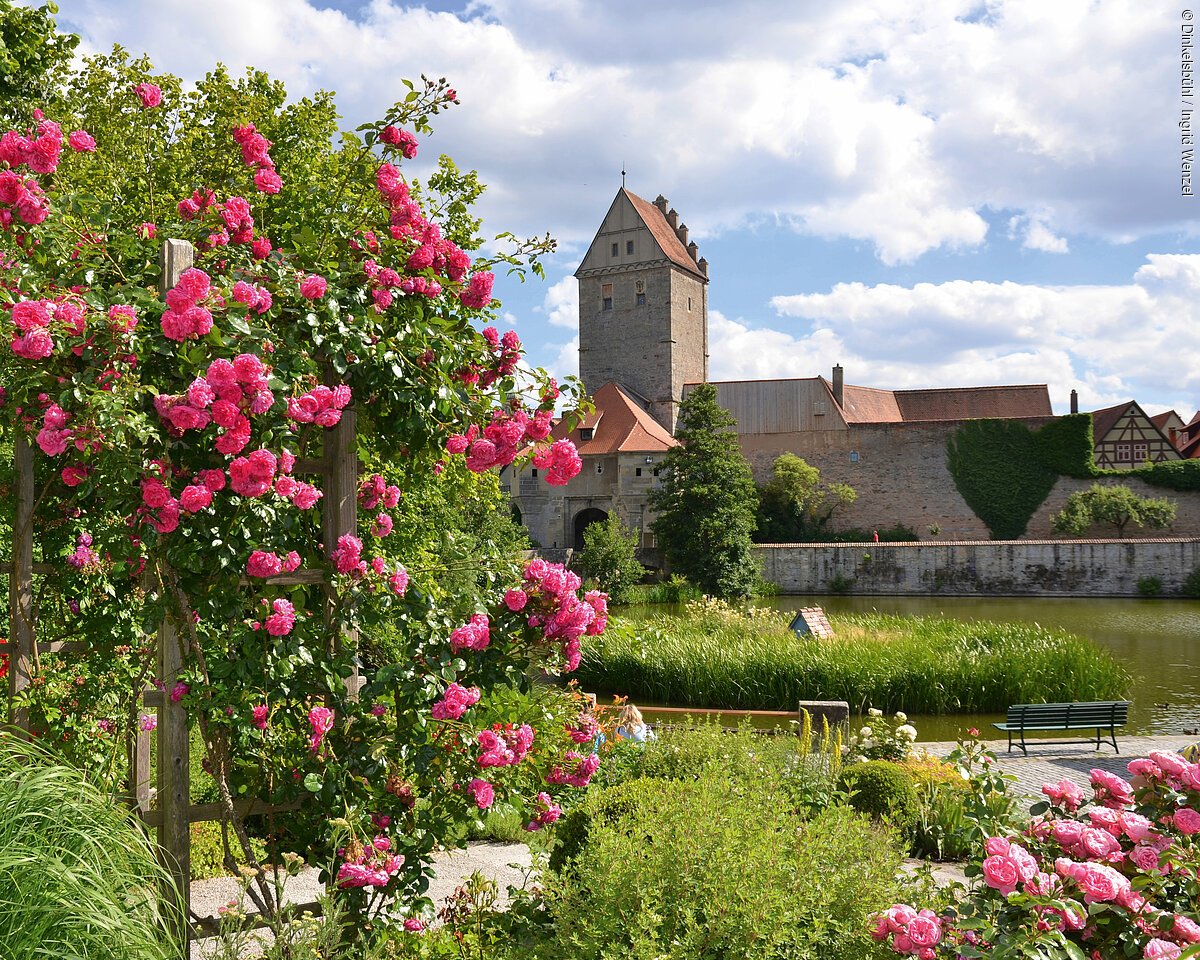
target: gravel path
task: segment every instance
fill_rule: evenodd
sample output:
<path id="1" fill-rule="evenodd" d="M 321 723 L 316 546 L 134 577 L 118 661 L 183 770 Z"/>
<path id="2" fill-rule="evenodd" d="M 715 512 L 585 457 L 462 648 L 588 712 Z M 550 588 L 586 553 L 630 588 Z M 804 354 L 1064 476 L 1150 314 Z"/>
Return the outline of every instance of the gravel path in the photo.
<path id="1" fill-rule="evenodd" d="M 1007 740 L 992 741 L 989 746 L 998 755 L 1000 770 L 1017 777 L 1013 791 L 1028 798 L 1042 799 L 1041 786 L 1045 783 L 1055 783 L 1065 777 L 1089 791 L 1089 774 L 1091 769 L 1098 768 L 1128 778 L 1127 764 L 1131 759 L 1147 756 L 1151 750 L 1176 751 L 1197 740 L 1194 736 L 1122 736 L 1118 734 L 1119 754 L 1115 753 L 1110 743 L 1099 750 L 1088 744 L 1061 745 L 1052 740 L 1027 741 L 1028 755 L 1022 755 L 1018 747 L 1007 753 Z M 957 745 L 952 742 L 930 742 L 915 745 L 943 758 Z"/>
<path id="2" fill-rule="evenodd" d="M 496 881 L 500 894 L 500 903 L 507 903 L 507 886 L 522 887 L 531 862 L 530 851 L 524 843 L 471 843 L 465 850 L 444 852 L 435 858 L 436 875 L 429 888 L 428 895 L 437 906 L 475 871 Z M 219 909 L 238 896 L 240 885 L 235 877 L 221 877 L 191 883 L 191 909 L 200 916 L 215 917 Z M 313 902 L 321 891 L 316 868 L 307 868 L 296 877 L 288 880 L 284 901 L 291 903 Z M 204 941 L 192 944 L 191 960 L 200 960 L 205 956 Z"/>

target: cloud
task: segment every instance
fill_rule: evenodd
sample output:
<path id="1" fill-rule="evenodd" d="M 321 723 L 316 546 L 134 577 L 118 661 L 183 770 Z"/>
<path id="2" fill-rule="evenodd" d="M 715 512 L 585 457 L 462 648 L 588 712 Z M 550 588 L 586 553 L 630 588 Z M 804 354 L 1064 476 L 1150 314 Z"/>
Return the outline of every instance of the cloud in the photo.
<path id="1" fill-rule="evenodd" d="M 565 344 L 549 344 L 546 349 L 553 354 L 552 359 L 546 363 L 545 370 L 557 378 L 559 382 L 563 382 L 567 377 L 579 377 L 579 338 L 577 334 L 572 340 Z"/>
<path id="2" fill-rule="evenodd" d="M 770 217 L 817 236 L 863 240 L 888 264 L 910 262 L 932 250 L 976 248 L 987 242 L 986 210 L 1002 210 L 1028 219 L 1023 242 L 1033 251 L 1061 252 L 1066 234 L 1124 239 L 1166 230 L 1195 231 L 1196 213 L 1177 196 L 1177 134 L 1166 112 L 1178 65 L 1162 51 L 1178 28 L 1170 7 L 1149 9 L 1135 0 L 992 1 L 981 11 L 977 0 L 930 0 L 881 7 L 870 0 L 788 5 L 762 0 L 739 4 L 735 19 L 728 4 L 573 0 L 482 0 L 458 15 L 373 0 L 355 18 L 299 0 L 215 0 L 202 5 L 178 0 L 62 0 L 62 21 L 84 32 L 90 49 L 105 50 L 115 41 L 150 52 L 162 67 L 195 79 L 218 58 L 236 70 L 252 62 L 286 81 L 295 96 L 322 87 L 335 89 L 349 126 L 377 115 L 404 92 L 398 77 L 421 72 L 449 77 L 465 105 L 442 118 L 423 155 L 445 150 L 478 170 L 491 187 L 481 206 L 490 223 L 525 235 L 550 231 L 572 246 L 591 238 L 598 208 L 614 193 L 624 163 L 635 191 L 668 193 L 698 239 Z M 1147 118 L 1147 104 L 1161 105 L 1162 117 Z"/>
<path id="3" fill-rule="evenodd" d="M 1008 236 L 1014 240 L 1022 231 L 1024 235 L 1022 245 L 1025 249 L 1038 250 L 1044 252 L 1065 254 L 1069 252 L 1069 246 L 1066 239 L 1055 235 L 1045 224 L 1042 219 L 1035 217 L 1015 216 L 1010 218 Z"/>
<path id="4" fill-rule="evenodd" d="M 1200 255 L 1152 254 L 1127 284 L 1062 286 L 966 281 L 913 285 L 843 283 L 824 293 L 774 297 L 770 302 L 780 317 L 803 321 L 807 329 L 795 333 L 755 327 L 713 313 L 710 338 L 714 378 L 813 376 L 841 361 L 850 383 L 891 388 L 1046 382 L 1059 410 L 1072 386 L 1079 390 L 1083 409 L 1097 408 L 1124 400 L 1159 396 L 1178 409 L 1194 409 L 1200 396 L 1200 348 L 1194 337 L 1200 318 Z"/>
<path id="5" fill-rule="evenodd" d="M 555 327 L 578 330 L 579 304 L 579 291 L 578 282 L 573 275 L 567 275 L 547 289 L 544 297 L 543 308 L 549 323 Z"/>

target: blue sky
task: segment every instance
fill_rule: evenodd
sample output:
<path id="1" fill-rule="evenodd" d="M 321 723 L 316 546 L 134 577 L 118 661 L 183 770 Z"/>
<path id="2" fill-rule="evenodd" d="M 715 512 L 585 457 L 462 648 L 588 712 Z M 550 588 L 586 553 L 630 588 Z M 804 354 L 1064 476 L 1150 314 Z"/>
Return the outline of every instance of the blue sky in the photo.
<path id="1" fill-rule="evenodd" d="M 1133 398 L 1153 411 L 1174 407 L 1187 419 L 1200 405 L 1198 199 L 1181 196 L 1180 7 L 1121 0 L 842 2 L 747 0 L 738 4 L 658 0 L 480 0 L 412 5 L 386 0 L 60 0 L 60 20 L 96 51 L 116 42 L 150 54 L 160 68 L 193 80 L 216 61 L 266 68 L 299 96 L 319 86 L 336 90 L 348 126 L 380 113 L 402 93 L 401 76 L 447 75 L 463 100 L 423 147 L 421 161 L 446 151 L 491 185 L 482 210 L 492 231 L 556 235 L 561 251 L 547 262 L 547 283 L 498 284 L 506 321 L 518 327 L 533 361 L 561 374 L 574 373 L 575 301 L 573 271 L 620 183 L 622 164 L 634 193 L 667 196 L 709 261 L 712 378 L 815 376 L 842 362 L 848 382 L 892 388 L 1045 382 L 1059 411 L 1075 387 L 1086 410 Z"/>

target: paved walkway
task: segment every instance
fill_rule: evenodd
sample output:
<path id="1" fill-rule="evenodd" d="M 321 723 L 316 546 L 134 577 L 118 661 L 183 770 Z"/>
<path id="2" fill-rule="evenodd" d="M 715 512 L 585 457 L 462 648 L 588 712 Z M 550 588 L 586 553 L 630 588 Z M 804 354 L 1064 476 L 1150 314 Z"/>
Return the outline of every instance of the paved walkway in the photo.
<path id="1" fill-rule="evenodd" d="M 1090 744 L 1057 745 L 1053 739 L 1027 741 L 1028 755 L 1023 755 L 1015 745 L 1011 753 L 1007 752 L 1007 740 L 990 741 L 989 745 L 998 758 L 1001 770 L 1018 778 L 1012 788 L 1017 794 L 1032 798 L 1042 799 L 1041 786 L 1045 783 L 1056 783 L 1065 776 L 1089 791 L 1089 774 L 1091 769 L 1100 768 L 1128 779 L 1127 763 L 1132 759 L 1146 756 L 1153 750 L 1176 751 L 1197 740 L 1195 736 L 1122 736 L 1118 734 L 1119 754 L 1115 753 L 1110 743 L 1098 751 Z M 952 742 L 916 743 L 916 747 L 943 758 L 957 745 Z"/>

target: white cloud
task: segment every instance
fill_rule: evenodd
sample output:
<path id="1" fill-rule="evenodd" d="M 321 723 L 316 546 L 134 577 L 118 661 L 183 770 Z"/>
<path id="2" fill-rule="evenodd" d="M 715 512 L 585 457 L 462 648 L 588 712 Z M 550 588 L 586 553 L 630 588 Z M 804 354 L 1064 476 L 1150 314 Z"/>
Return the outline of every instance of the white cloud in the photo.
<path id="1" fill-rule="evenodd" d="M 1042 218 L 1032 216 L 1013 216 L 1009 222 L 1009 237 L 1014 239 L 1023 233 L 1022 246 L 1027 249 L 1064 254 L 1069 252 L 1069 246 L 1066 239 L 1055 235 L 1046 225 Z"/>
<path id="2" fill-rule="evenodd" d="M 83 30 L 93 50 L 115 42 L 150 51 L 162 67 L 195 79 L 218 58 L 237 70 L 252 62 L 287 82 L 294 95 L 334 88 L 350 126 L 379 113 L 404 92 L 399 77 L 420 72 L 450 77 L 465 106 L 440 119 L 426 155 L 443 149 L 478 169 L 490 188 L 482 209 L 496 226 L 527 234 L 549 231 L 572 244 L 587 240 L 625 162 L 632 188 L 671 196 L 698 238 L 766 216 L 815 234 L 869 241 L 886 263 L 908 262 L 935 248 L 975 248 L 986 241 L 985 209 L 1030 217 L 1023 242 L 1033 250 L 1064 250 L 1063 234 L 1128 238 L 1165 229 L 1195 230 L 1196 212 L 1177 196 L 1177 150 L 1168 107 L 1178 65 L 1162 51 L 1177 31 L 1174 8 L 1147 7 L 1136 0 L 990 0 L 930 0 L 882 7 L 871 0 L 784 5 L 768 0 L 746 0 L 734 13 L 728 4 L 575 0 L 480 0 L 463 16 L 372 0 L 356 20 L 302 0 L 154 0 L 62 0 L 62 21 Z"/>
<path id="3" fill-rule="evenodd" d="M 848 382 L 891 388 L 1046 382 L 1059 410 L 1072 387 L 1078 389 L 1084 410 L 1155 395 L 1179 409 L 1193 409 L 1200 398 L 1200 349 L 1193 334 L 1200 322 L 1200 255 L 1150 255 L 1128 284 L 1061 286 L 960 281 L 912 286 L 839 284 L 827 293 L 774 297 L 771 302 L 779 315 L 808 322 L 802 334 L 755 328 L 715 315 L 711 335 L 714 378 L 812 376 L 842 362 Z"/>
<path id="4" fill-rule="evenodd" d="M 565 344 L 548 344 L 547 350 L 553 352 L 553 358 L 545 365 L 545 369 L 562 383 L 567 377 L 579 377 L 579 338 L 577 334 L 571 341 Z"/>
<path id="5" fill-rule="evenodd" d="M 551 325 L 574 330 L 578 330 L 579 302 L 578 282 L 573 275 L 567 275 L 547 289 L 544 297 L 543 308 Z"/>

